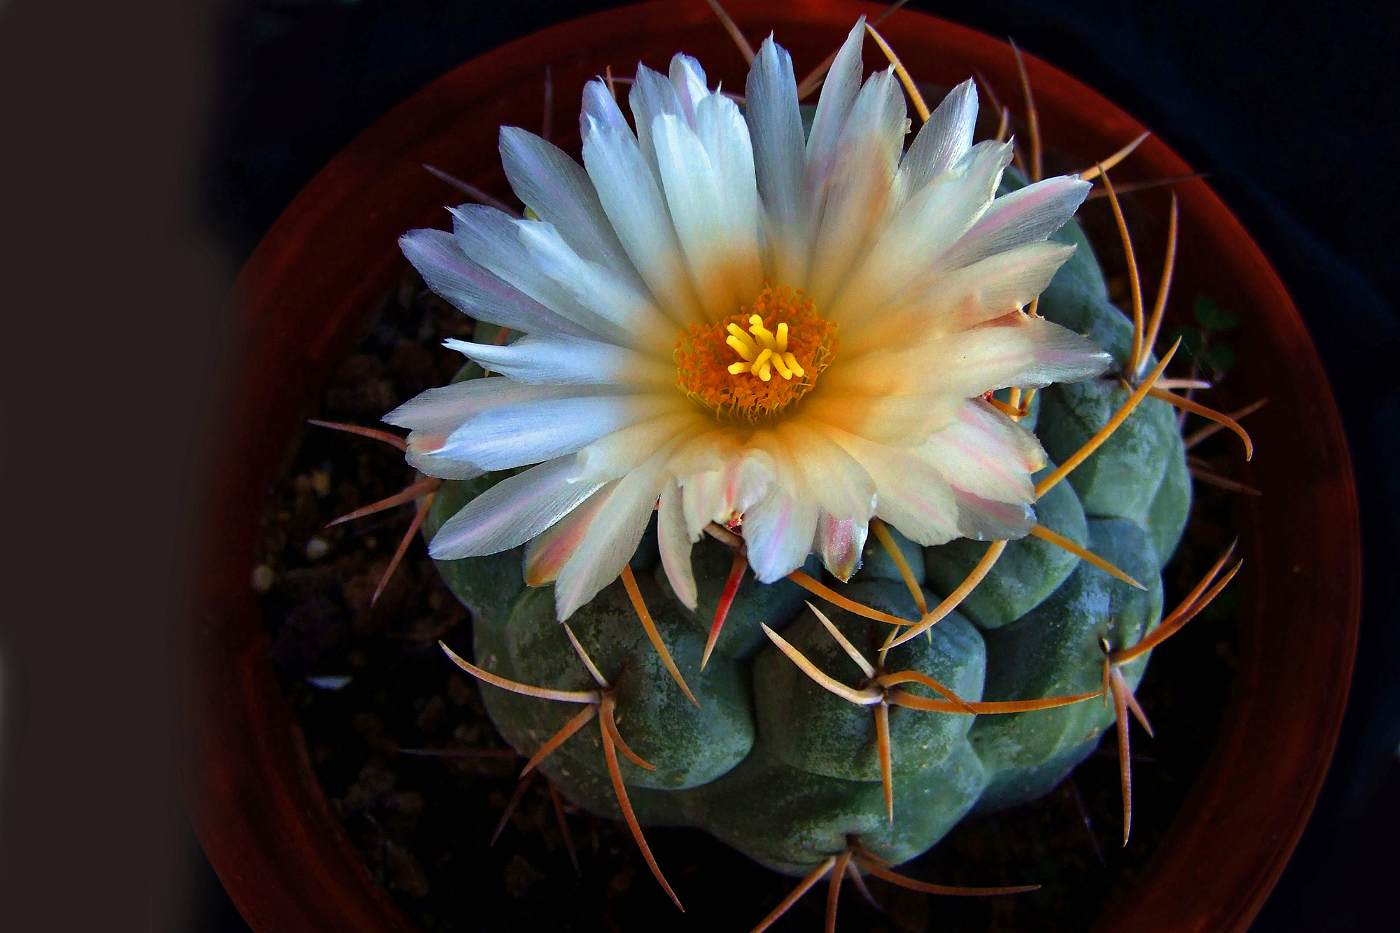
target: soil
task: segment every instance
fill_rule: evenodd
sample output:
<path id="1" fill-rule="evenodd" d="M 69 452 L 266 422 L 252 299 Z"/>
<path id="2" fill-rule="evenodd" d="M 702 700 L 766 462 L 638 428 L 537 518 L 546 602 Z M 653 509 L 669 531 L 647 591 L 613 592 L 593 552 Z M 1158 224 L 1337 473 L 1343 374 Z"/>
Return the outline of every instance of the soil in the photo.
<path id="1" fill-rule="evenodd" d="M 253 579 L 284 690 L 299 717 L 312 762 L 328 799 L 375 881 L 425 930 L 611 930 L 648 928 L 660 919 L 672 930 L 749 929 L 792 889 L 793 880 L 773 874 L 696 830 L 656 829 L 647 838 L 689 912 L 679 915 L 650 876 L 625 827 L 566 807 L 564 818 L 579 858 L 575 870 L 545 780 L 529 785 L 493 846 L 491 837 L 515 787 L 521 759 L 496 736 L 473 682 L 445 660 L 435 641 L 453 631 L 455 643 L 467 643 L 468 616 L 440 581 L 422 543 L 415 541 L 375 607 L 369 601 L 413 514 L 408 505 L 328 529 L 334 517 L 390 495 L 414 479 L 398 450 L 377 442 L 308 425 L 267 505 Z M 968 819 L 933 851 L 901 869 L 917 878 L 949 884 L 1041 883 L 1036 893 L 991 899 L 930 897 L 871 880 L 879 911 L 848 886 L 840 905 L 841 930 L 1084 930 L 1108 898 L 1125 894 L 1144 870 L 1208 755 L 1231 680 L 1235 639 L 1229 589 L 1220 600 L 1156 655 L 1137 695 L 1157 730 L 1155 741 L 1133 729 L 1134 819 L 1131 843 L 1122 847 L 1117 755 L 1111 731 L 1099 751 L 1048 797 L 1005 813 Z M 472 322 L 427 292 L 408 269 L 313 408 L 314 418 L 375 426 L 383 413 L 424 389 L 449 381 L 461 358 L 436 345 L 444 337 L 470 335 Z M 1166 576 L 1168 605 L 1174 604 L 1232 536 L 1232 498 L 1199 483 L 1192 525 Z M 823 885 L 798 902 L 777 929 L 819 930 L 826 900 Z M 1201 450 L 1232 455 L 1228 439 L 1212 439 Z"/>

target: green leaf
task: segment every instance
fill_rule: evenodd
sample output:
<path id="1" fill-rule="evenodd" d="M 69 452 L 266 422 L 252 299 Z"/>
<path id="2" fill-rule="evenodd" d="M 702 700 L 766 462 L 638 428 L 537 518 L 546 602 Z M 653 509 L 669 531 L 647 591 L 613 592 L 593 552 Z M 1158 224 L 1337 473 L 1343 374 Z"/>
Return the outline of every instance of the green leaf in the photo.
<path id="1" fill-rule="evenodd" d="M 1226 331 L 1234 328 L 1239 322 L 1238 314 L 1230 310 L 1223 308 L 1213 299 L 1203 296 L 1198 296 L 1194 304 L 1194 316 L 1198 324 L 1208 331 Z"/>

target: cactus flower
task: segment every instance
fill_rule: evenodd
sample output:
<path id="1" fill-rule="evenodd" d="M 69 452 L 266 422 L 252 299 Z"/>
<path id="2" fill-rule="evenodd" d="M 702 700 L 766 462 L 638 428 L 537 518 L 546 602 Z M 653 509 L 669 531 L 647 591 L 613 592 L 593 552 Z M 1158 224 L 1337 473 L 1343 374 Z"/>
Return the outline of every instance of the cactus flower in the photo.
<path id="1" fill-rule="evenodd" d="M 1036 436 L 986 401 L 992 390 L 1085 380 L 1106 370 L 1111 358 L 1087 338 L 1022 310 L 1045 288 L 1074 247 L 1048 240 L 1076 211 L 1090 185 L 1074 176 L 1052 177 L 997 197 L 1011 144 L 972 141 L 978 99 L 971 79 L 952 90 L 910 142 L 904 98 L 892 67 L 862 79 L 862 20 L 840 47 L 807 130 L 789 56 L 769 37 L 747 76 L 744 107 L 710 83 L 697 60 L 677 54 L 667 76 L 640 66 L 628 95 L 632 124 L 602 79 L 585 86 L 581 118 L 583 166 L 547 141 L 517 128 L 504 128 L 499 141 L 506 175 L 528 211 L 524 218 L 472 203 L 452 210 L 454 230 L 412 230 L 400 245 L 432 289 L 473 317 L 524 335 L 506 345 L 448 340 L 447 344 L 495 375 L 428 390 L 390 413 L 385 420 L 410 430 L 409 459 L 426 474 L 451 479 L 523 468 L 470 501 L 437 531 L 430 549 L 439 560 L 486 555 L 525 545 L 525 581 L 555 584 L 555 616 L 565 620 L 620 575 L 656 512 L 661 564 L 678 600 L 693 609 L 698 598 L 690 551 L 711 522 L 742 530 L 749 564 L 761 583 L 779 581 L 814 554 L 843 581 L 857 569 L 871 519 L 879 517 L 917 545 L 1023 537 L 1034 523 L 1032 475 L 1047 462 Z"/>

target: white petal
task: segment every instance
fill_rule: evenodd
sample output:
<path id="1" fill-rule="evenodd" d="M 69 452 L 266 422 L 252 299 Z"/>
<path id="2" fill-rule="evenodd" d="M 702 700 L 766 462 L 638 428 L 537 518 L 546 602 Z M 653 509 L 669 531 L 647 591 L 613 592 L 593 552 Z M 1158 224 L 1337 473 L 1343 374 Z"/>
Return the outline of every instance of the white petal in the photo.
<path id="1" fill-rule="evenodd" d="M 571 321 L 523 293 L 465 256 L 452 233 L 430 229 L 418 229 L 401 236 L 398 243 L 405 256 L 424 278 L 429 288 L 463 312 L 478 320 L 497 324 L 526 333 L 547 332 L 586 336 L 593 332 Z"/>
<path id="2" fill-rule="evenodd" d="M 907 290 L 941 280 L 929 272 L 936 259 L 950 248 L 988 211 L 1003 171 L 1013 155 L 1010 144 L 982 149 L 916 193 L 890 220 L 867 257 L 847 279 L 841 299 L 833 305 L 833 318 L 877 321 L 889 305 L 896 303 Z"/>
<path id="3" fill-rule="evenodd" d="M 965 402 L 956 422 L 933 435 L 918 451 L 934 464 L 951 485 L 984 499 L 1005 503 L 1027 504 L 1035 500 L 1031 475 L 1045 464 L 1045 456 L 1035 436 L 979 399 Z"/>
<path id="4" fill-rule="evenodd" d="M 679 486 L 670 481 L 662 490 L 658 510 L 658 540 L 660 557 L 663 569 L 678 600 L 689 609 L 696 609 L 698 594 L 691 561 L 691 549 L 693 541 L 688 533 L 682 507 L 682 495 Z"/>
<path id="5" fill-rule="evenodd" d="M 748 159 L 747 180 L 727 184 L 696 132 L 675 116 L 664 115 L 654 123 L 652 137 L 669 210 L 704 312 L 711 321 L 732 313 L 756 292 L 761 280 L 757 249 L 756 199 L 746 130 L 739 120 L 743 140 L 727 139 L 716 142 L 720 148 L 743 146 L 744 152 L 734 159 Z"/>
<path id="6" fill-rule="evenodd" d="M 583 328 L 591 336 L 599 336 L 614 342 L 624 342 L 631 338 L 628 332 L 583 304 L 531 255 L 520 235 L 518 224 L 526 223 L 498 210 L 483 205 L 466 204 L 450 209 L 454 219 L 454 235 L 461 249 L 467 256 L 528 296 Z"/>
<path id="7" fill-rule="evenodd" d="M 971 148 L 978 110 L 978 99 L 974 80 L 969 78 L 953 89 L 934 110 L 915 138 L 900 164 L 897 183 L 901 200 L 908 198 L 958 163 Z"/>
<path id="8" fill-rule="evenodd" d="M 851 519 L 867 523 L 874 510 L 876 489 L 873 482 L 860 464 L 821 431 L 800 423 L 786 422 L 779 426 L 778 433 L 812 497 L 823 512 L 838 519 Z"/>
<path id="9" fill-rule="evenodd" d="M 960 396 L 971 397 L 1008 386 L 1039 387 L 1055 383 L 1080 381 L 1104 373 L 1113 359 L 1088 339 L 1049 321 L 1016 315 L 943 339 L 930 345 L 935 350 L 926 360 L 925 365 L 937 358 L 940 372 Z"/>
<path id="10" fill-rule="evenodd" d="M 477 465 L 487 470 L 507 469 L 570 454 L 603 436 L 664 412 L 676 404 L 670 396 L 636 396 L 596 395 L 542 401 L 493 409 L 471 419 L 450 435 L 442 453 Z"/>
<path id="11" fill-rule="evenodd" d="M 838 159 L 827 177 L 828 189 L 815 242 L 808 289 L 819 307 L 829 307 L 839 285 L 847 279 L 853 264 L 874 245 L 876 234 L 883 223 L 893 194 L 893 186 L 907 122 L 904 99 L 891 67 L 871 76 L 857 97 L 837 145 Z"/>
<path id="12" fill-rule="evenodd" d="M 562 621 L 593 598 L 601 589 L 616 579 L 633 555 L 646 529 L 660 493 L 668 477 L 663 468 L 670 449 L 663 449 L 627 476 L 618 481 L 589 527 L 583 541 L 558 573 L 555 592 L 557 617 Z"/>
<path id="13" fill-rule="evenodd" d="M 500 148 L 503 166 L 510 184 L 522 202 L 540 218 L 553 226 L 573 250 L 586 259 L 606 265 L 618 273 L 635 273 L 601 205 L 585 170 L 562 150 L 542 138 L 517 127 L 501 127 Z"/>
<path id="14" fill-rule="evenodd" d="M 444 523 L 429 544 L 430 555 L 440 560 L 489 555 L 516 547 L 547 529 L 586 499 L 599 487 L 595 484 L 570 483 L 566 477 L 572 465 L 572 458 L 562 458 L 532 468 L 502 481 L 484 492 Z"/>
<path id="15" fill-rule="evenodd" d="M 444 340 L 444 345 L 465 355 L 486 369 L 528 384 L 583 385 L 614 385 L 642 388 L 650 388 L 673 385 L 676 377 L 674 365 L 630 349 L 596 341 L 562 336 L 525 337 L 507 345 L 483 344 L 451 339 Z"/>
<path id="16" fill-rule="evenodd" d="M 448 457 L 441 457 L 436 454 L 446 441 L 446 434 L 426 434 L 422 432 L 410 432 L 406 444 L 405 459 L 408 464 L 418 471 L 430 476 L 452 480 L 462 480 L 479 476 L 485 471 L 473 464 Z"/>
<path id="17" fill-rule="evenodd" d="M 665 114 L 685 119 L 675 85 L 664 76 L 650 68 L 639 64 L 628 97 L 628 102 L 634 118 L 640 150 L 653 169 L 657 169 L 657 161 L 652 134 L 656 119 Z"/>
<path id="18" fill-rule="evenodd" d="M 582 95 L 582 106 L 580 116 L 580 134 L 582 139 L 586 139 L 591 130 L 599 128 L 626 132 L 630 132 L 630 128 L 613 94 L 603 79 L 596 79 L 586 82 Z"/>
<path id="19" fill-rule="evenodd" d="M 803 251 L 794 248 L 798 237 L 797 226 L 801 214 L 804 137 L 792 61 L 787 51 L 776 45 L 771 34 L 763 43 L 749 73 L 746 88 L 746 116 L 753 149 L 757 186 L 766 215 L 769 247 L 774 260 L 769 272 L 775 281 L 786 282 L 798 281 L 805 276 L 805 258 Z"/>
<path id="20" fill-rule="evenodd" d="M 669 69 L 669 78 L 675 90 L 682 115 L 693 125 L 695 120 L 695 108 L 699 101 L 710 96 L 705 71 L 698 61 L 689 55 L 678 53 L 672 57 Z"/>
<path id="21" fill-rule="evenodd" d="M 704 318 L 695 298 L 668 210 L 650 165 L 643 157 L 637 141 L 629 131 L 610 130 L 598 126 L 588 131 L 583 144 L 584 162 L 604 208 L 628 255 L 655 297 L 661 311 L 673 321 L 682 324 L 696 323 Z"/>
<path id="22" fill-rule="evenodd" d="M 528 386 L 498 376 L 466 380 L 426 390 L 385 415 L 382 420 L 389 424 L 431 434 L 448 435 L 472 417 L 493 408 L 547 399 L 555 399 L 577 394 L 577 390 L 554 386 Z"/>
<path id="23" fill-rule="evenodd" d="M 607 435 L 579 450 L 574 478 L 581 481 L 607 481 L 619 478 L 645 461 L 658 449 L 682 432 L 695 427 L 699 415 L 692 411 L 679 411 L 636 423 Z"/>
<path id="24" fill-rule="evenodd" d="M 954 493 L 940 473 L 925 460 L 907 449 L 878 444 L 848 433 L 831 429 L 831 437 L 858 461 L 875 482 L 877 490 L 876 515 L 892 524 L 909 539 L 925 546 L 941 544 L 960 536 L 958 519 L 959 507 Z"/>
<path id="25" fill-rule="evenodd" d="M 1023 244 L 1045 240 L 1068 221 L 1086 197 L 1091 186 L 1077 177 L 1057 176 L 1027 186 L 995 200 L 983 216 L 939 262 L 939 268 L 954 269 Z"/>
<path id="26" fill-rule="evenodd" d="M 825 189 L 825 181 L 837 159 L 838 142 L 861 83 L 863 64 L 861 49 L 865 36 L 865 17 L 861 16 L 843 42 L 825 76 L 805 150 L 805 196 L 810 217 L 821 205 L 812 203 L 812 192 Z"/>
<path id="27" fill-rule="evenodd" d="M 668 347 L 674 339 L 675 326 L 651 303 L 650 297 L 631 274 L 619 275 L 604 265 L 584 260 L 568 246 L 551 225 L 541 222 L 516 220 L 516 230 L 534 263 L 581 307 L 598 318 L 607 321 L 613 332 L 622 335 L 616 342 L 635 347 Z"/>
<path id="28" fill-rule="evenodd" d="M 523 575 L 527 586 L 539 586 L 554 582 L 561 568 L 582 544 L 595 517 L 606 504 L 611 488 L 605 485 L 554 525 L 527 543 L 523 563 Z"/>
<path id="29" fill-rule="evenodd" d="M 774 469 L 769 455 L 760 450 L 747 450 L 728 459 L 720 468 L 704 472 L 685 473 L 678 468 L 682 456 L 673 457 L 671 467 L 678 477 L 682 488 L 683 509 L 688 532 L 695 541 L 709 522 L 725 523 L 736 514 L 743 514 L 766 495 L 774 479 Z"/>
<path id="30" fill-rule="evenodd" d="M 829 394 L 804 400 L 804 415 L 880 443 L 898 446 L 918 446 L 934 432 L 953 422 L 965 396 L 950 391 L 930 379 L 928 370 L 892 366 L 915 388 L 904 391 L 876 392 L 868 394 L 863 390 Z"/>

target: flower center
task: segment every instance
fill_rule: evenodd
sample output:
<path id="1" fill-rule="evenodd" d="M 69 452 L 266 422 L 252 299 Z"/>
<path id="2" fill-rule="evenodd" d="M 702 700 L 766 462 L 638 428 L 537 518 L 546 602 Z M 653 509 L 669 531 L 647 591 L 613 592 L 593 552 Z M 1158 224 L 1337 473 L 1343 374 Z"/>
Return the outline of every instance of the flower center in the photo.
<path id="1" fill-rule="evenodd" d="M 742 307 L 739 313 L 715 323 L 691 326 L 680 335 L 674 350 L 678 387 L 691 398 L 723 417 L 756 422 L 775 416 L 809 392 L 835 352 L 837 327 L 816 314 L 813 302 L 800 290 L 765 287 L 750 306 Z"/>

